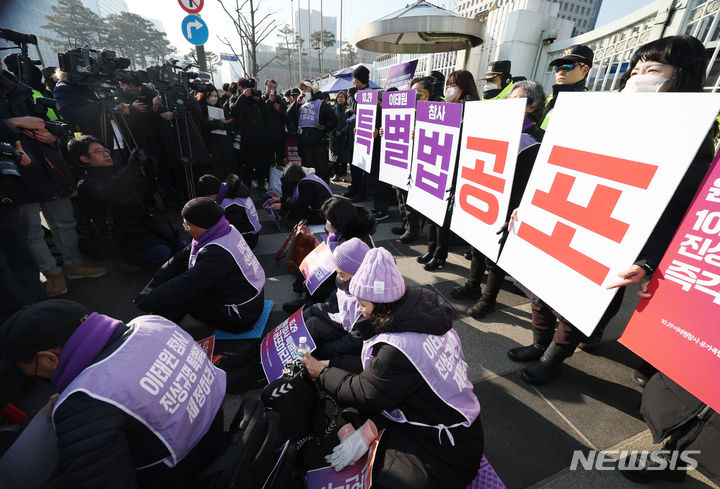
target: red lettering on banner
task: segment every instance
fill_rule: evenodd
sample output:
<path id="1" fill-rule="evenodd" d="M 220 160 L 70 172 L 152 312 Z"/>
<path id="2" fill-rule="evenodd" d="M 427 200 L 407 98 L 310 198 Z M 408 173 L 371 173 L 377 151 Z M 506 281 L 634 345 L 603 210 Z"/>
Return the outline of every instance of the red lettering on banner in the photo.
<path id="1" fill-rule="evenodd" d="M 554 146 L 548 159 L 548 163 L 581 172 L 590 175 L 596 176 L 638 188 L 647 189 L 655 174 L 657 166 L 625 159 L 558 146 Z"/>
<path id="2" fill-rule="evenodd" d="M 521 223 L 517 235 L 540 250 L 566 265 L 598 285 L 602 284 L 610 269 L 601 263 L 570 247 L 570 243 L 577 230 L 561 222 L 557 222 L 551 235 L 548 235 L 526 223 Z"/>
<path id="3" fill-rule="evenodd" d="M 460 206 L 463 210 L 479 220 L 488 224 L 494 224 L 498 218 L 499 208 L 499 203 L 495 195 L 487 191 L 469 184 L 464 184 L 460 190 Z M 474 137 L 468 137 L 467 148 L 474 151 L 495 154 L 493 169 L 496 173 L 504 172 L 507 156 L 508 142 Z M 461 177 L 497 192 L 504 192 L 506 180 L 484 172 L 486 160 L 476 159 L 474 168 L 462 167 Z M 473 205 L 467 199 L 471 196 L 487 204 L 488 209 L 484 211 Z"/>

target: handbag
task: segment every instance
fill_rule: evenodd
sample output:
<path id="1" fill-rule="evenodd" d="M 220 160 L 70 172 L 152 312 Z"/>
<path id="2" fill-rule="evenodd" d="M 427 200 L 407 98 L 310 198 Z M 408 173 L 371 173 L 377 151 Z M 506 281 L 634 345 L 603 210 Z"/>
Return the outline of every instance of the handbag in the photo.
<path id="1" fill-rule="evenodd" d="M 311 229 L 307 225 L 308 220 L 304 219 L 296 224 L 281 247 L 276 253 L 275 258 L 276 262 L 280 262 L 289 250 L 290 254 L 288 260 L 288 269 L 291 274 L 298 274 L 300 264 L 304 259 L 318 244 Z"/>

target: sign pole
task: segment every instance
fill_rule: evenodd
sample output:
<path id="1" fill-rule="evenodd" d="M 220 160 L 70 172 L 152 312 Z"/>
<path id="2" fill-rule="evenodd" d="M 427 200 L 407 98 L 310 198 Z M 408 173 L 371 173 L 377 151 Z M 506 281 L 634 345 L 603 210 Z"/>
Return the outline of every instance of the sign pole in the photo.
<path id="1" fill-rule="evenodd" d="M 197 45 L 196 48 L 196 54 L 200 71 L 206 72 L 208 71 L 207 66 L 207 62 L 205 54 L 204 45 Z"/>

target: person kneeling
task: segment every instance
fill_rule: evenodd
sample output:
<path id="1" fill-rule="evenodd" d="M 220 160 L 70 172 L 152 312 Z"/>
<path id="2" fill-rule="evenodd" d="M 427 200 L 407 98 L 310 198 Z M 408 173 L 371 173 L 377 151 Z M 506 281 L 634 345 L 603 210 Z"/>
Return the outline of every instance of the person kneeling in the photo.
<path id="1" fill-rule="evenodd" d="M 50 486 L 79 489 L 102 488 L 147 488 L 168 487 L 188 489 L 194 487 L 194 478 L 215 456 L 222 437 L 223 425 L 222 403 L 225 393 L 225 373 L 213 366 L 204 352 L 187 333 L 171 322 L 158 316 L 140 316 L 127 323 L 89 310 L 81 304 L 67 300 L 51 299 L 22 309 L 6 320 L 0 329 L 0 362 L 3 366 L 1 390 L 5 393 L 27 376 L 36 376 L 50 380 L 60 396 L 50 405 L 59 455 L 58 479 L 50 482 Z"/>
<path id="2" fill-rule="evenodd" d="M 333 252 L 336 271 L 337 273 L 335 283 L 337 287 L 336 293 L 331 295 L 327 302 L 308 306 L 303 313 L 307 328 L 316 345 L 315 356 L 322 360 L 329 360 L 329 365 L 353 372 L 363 371 L 360 356 L 363 341 L 360 331 L 363 327 L 355 322 L 368 323 L 368 319 L 360 319 L 361 315 L 358 303 L 349 291 L 350 281 L 360 266 L 366 254 L 370 249 L 367 244 L 357 237 L 338 245 Z"/>
<path id="3" fill-rule="evenodd" d="M 174 256 L 160 268 L 146 288 L 135 300 L 141 310 L 159 314 L 178 323 L 187 314 L 213 327 L 235 333 L 249 330 L 261 315 L 264 303 L 265 272 L 240 233 L 225 219 L 223 208 L 206 196 L 190 200 L 181 212 L 185 228 L 193 239 L 191 244 Z"/>
<path id="4" fill-rule="evenodd" d="M 343 405 L 370 415 L 378 430 L 385 429 L 378 445 L 372 475 L 373 487 L 403 489 L 465 489 L 477 475 L 483 452 L 483 433 L 479 416 L 480 406 L 469 379 L 459 338 L 452 326 L 452 309 L 442 297 L 432 290 L 420 287 L 408 290 L 390 252 L 381 247 L 368 251 L 350 286 L 350 291 L 359 303 L 359 308 L 364 317 L 372 319 L 372 327 L 364 337 L 362 353 L 363 372 L 354 374 L 318 361 L 307 353 L 301 359 L 311 376 Z M 374 430 L 366 424 L 363 428 L 346 438 L 326 458 L 337 471 L 358 460 L 367 449 Z"/>

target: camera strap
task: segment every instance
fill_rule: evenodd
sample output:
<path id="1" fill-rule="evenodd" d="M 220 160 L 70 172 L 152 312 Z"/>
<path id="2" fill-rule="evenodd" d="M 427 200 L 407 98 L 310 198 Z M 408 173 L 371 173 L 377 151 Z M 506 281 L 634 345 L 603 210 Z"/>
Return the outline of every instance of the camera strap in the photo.
<path id="1" fill-rule="evenodd" d="M 74 190 L 74 185 L 71 184 L 66 177 L 50 160 L 47 155 L 43 154 L 44 159 L 52 171 L 61 183 L 69 190 Z"/>

